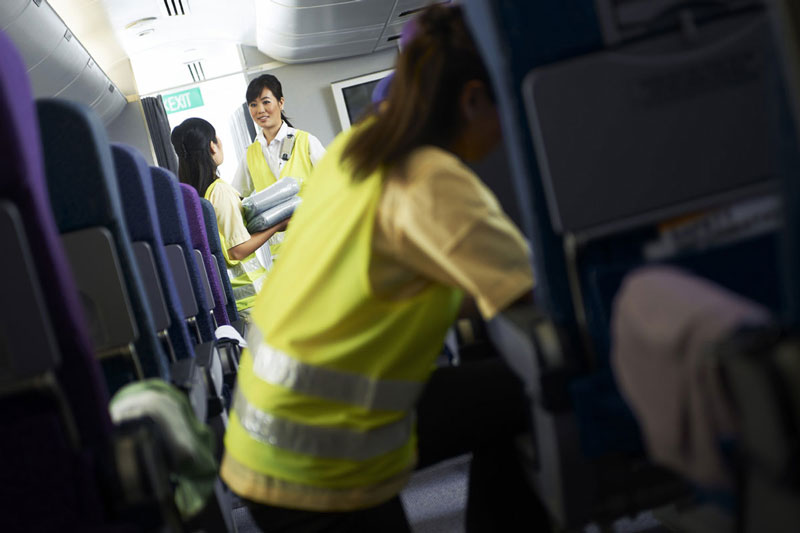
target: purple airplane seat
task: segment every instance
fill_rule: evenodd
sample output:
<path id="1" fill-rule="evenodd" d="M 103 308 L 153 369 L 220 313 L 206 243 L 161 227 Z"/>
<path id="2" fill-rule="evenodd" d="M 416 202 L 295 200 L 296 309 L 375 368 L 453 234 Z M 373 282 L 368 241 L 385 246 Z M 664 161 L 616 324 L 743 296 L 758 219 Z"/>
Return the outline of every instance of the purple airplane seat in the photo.
<path id="1" fill-rule="evenodd" d="M 193 247 L 201 252 L 205 268 L 211 288 L 215 305 L 214 312 L 218 325 L 231 324 L 225 306 L 225 299 L 220 281 L 215 274 L 215 260 L 210 250 L 206 230 L 205 222 L 199 196 L 194 188 L 186 184 L 180 184 L 184 202 Z"/>
<path id="2" fill-rule="evenodd" d="M 0 531 L 86 530 L 105 521 L 100 494 L 95 484 L 99 459 L 110 438 L 112 426 L 107 409 L 108 393 L 92 351 L 83 312 L 51 211 L 44 175 L 40 136 L 30 84 L 23 61 L 6 34 L 0 33 L 0 113 L 4 118 L 0 131 L 0 149 L 5 169 L 0 175 L 0 199 L 9 201 L 18 208 L 44 298 L 61 361 L 54 371 L 57 390 L 61 391 L 61 398 L 38 395 L 0 395 L 0 454 L 7 459 L 0 476 L 0 507 L 9 511 L 0 513 Z M 77 448 L 66 428 L 58 404 L 66 407 L 73 422 L 79 443 Z M 14 302 L 3 301 L 4 306 L 13 306 Z"/>

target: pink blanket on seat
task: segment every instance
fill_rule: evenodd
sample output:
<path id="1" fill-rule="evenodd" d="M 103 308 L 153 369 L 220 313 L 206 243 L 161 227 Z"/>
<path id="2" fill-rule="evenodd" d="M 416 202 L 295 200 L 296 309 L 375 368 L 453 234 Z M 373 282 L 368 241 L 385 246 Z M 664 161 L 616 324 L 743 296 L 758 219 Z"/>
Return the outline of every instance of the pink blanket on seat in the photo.
<path id="1" fill-rule="evenodd" d="M 633 273 L 626 278 L 614 304 L 612 323 L 612 362 L 621 390 L 640 421 L 649 451 L 654 460 L 677 471 L 686 477 L 709 487 L 726 488 L 731 486 L 732 479 L 720 455 L 719 438 L 736 434 L 736 425 L 734 412 L 723 391 L 716 360 L 711 352 L 714 345 L 742 326 L 763 323 L 769 320 L 769 312 L 764 308 L 710 282 L 671 267 L 647 267 Z"/>

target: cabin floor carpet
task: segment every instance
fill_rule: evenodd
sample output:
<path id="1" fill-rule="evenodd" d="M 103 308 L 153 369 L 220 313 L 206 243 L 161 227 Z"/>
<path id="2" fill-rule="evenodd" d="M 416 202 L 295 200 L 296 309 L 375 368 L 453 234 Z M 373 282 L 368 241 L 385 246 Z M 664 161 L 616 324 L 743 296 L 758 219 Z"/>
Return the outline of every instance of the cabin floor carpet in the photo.
<path id="1" fill-rule="evenodd" d="M 401 500 L 414 533 L 464 533 L 464 522 L 467 494 L 468 475 L 470 456 L 465 455 L 436 465 L 415 473 L 409 484 L 401 494 Z M 633 518 L 621 519 L 612 526 L 613 533 L 658 533 L 666 531 L 648 511 Z M 261 533 L 251 518 L 246 507 L 240 507 L 233 510 L 233 515 L 239 533 Z M 600 529 L 593 525 L 585 527 L 584 533 L 600 533 Z"/>

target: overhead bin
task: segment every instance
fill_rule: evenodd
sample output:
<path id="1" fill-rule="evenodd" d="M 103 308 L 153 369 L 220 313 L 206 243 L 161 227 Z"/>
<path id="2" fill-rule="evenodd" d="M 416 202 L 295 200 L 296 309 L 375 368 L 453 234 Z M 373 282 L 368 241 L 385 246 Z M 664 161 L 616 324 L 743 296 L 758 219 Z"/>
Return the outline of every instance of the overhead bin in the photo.
<path id="1" fill-rule="evenodd" d="M 380 50 L 396 46 L 406 20 L 403 20 L 387 25 L 379 40 L 375 50 Z"/>
<path id="2" fill-rule="evenodd" d="M 28 5 L 4 30 L 14 43 L 21 54 L 29 70 L 47 58 L 57 47 L 63 38 L 66 31 L 65 25 L 49 5 L 43 3 L 39 6 L 32 0 L 28 0 Z"/>
<path id="3" fill-rule="evenodd" d="M 16 20 L 27 7 L 31 3 L 30 0 L 3 0 L 0 4 L 0 30 L 5 31 L 6 27 L 12 22 Z"/>
<path id="4" fill-rule="evenodd" d="M 95 103 L 93 107 L 96 113 L 98 114 L 105 124 L 108 124 L 111 120 L 117 116 L 127 101 L 112 83 L 109 83 L 106 89 Z"/>
<path id="5" fill-rule="evenodd" d="M 89 55 L 74 36 L 67 29 L 53 52 L 35 66 L 29 69 L 29 74 L 36 98 L 49 97 L 55 95 L 74 80 L 79 72 L 84 68 L 89 60 Z"/>
<path id="6" fill-rule="evenodd" d="M 93 60 L 89 59 L 80 74 L 53 96 L 72 101 L 80 101 L 86 103 L 91 106 L 99 99 L 105 89 L 105 75 Z"/>
<path id="7" fill-rule="evenodd" d="M 263 53 L 275 59 L 289 63 L 309 62 L 364 54 L 392 46 L 395 42 L 391 37 L 399 34 L 403 24 L 419 10 L 428 4 L 429 0 L 372 0 L 368 2 L 348 0 L 268 0 L 256 3 L 256 28 L 258 49 Z"/>
<path id="8" fill-rule="evenodd" d="M 64 23 L 48 3 L 43 0 L 0 0 L 0 28 L 10 37 L 21 54 L 27 66 L 35 98 L 56 97 L 78 102 L 93 108 L 107 124 L 121 112 L 127 101 Z"/>

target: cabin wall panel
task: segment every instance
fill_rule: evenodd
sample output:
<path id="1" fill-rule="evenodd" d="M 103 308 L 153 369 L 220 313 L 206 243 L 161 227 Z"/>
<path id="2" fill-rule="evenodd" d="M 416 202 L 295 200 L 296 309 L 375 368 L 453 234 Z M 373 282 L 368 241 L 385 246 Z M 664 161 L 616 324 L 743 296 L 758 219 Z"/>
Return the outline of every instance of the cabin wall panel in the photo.
<path id="1" fill-rule="evenodd" d="M 120 114 L 106 126 L 107 131 L 109 138 L 112 142 L 117 142 L 124 143 L 133 147 L 143 154 L 149 165 L 156 165 L 148 129 L 145 120 L 144 110 L 140 100 L 135 100 L 126 104 Z"/>

